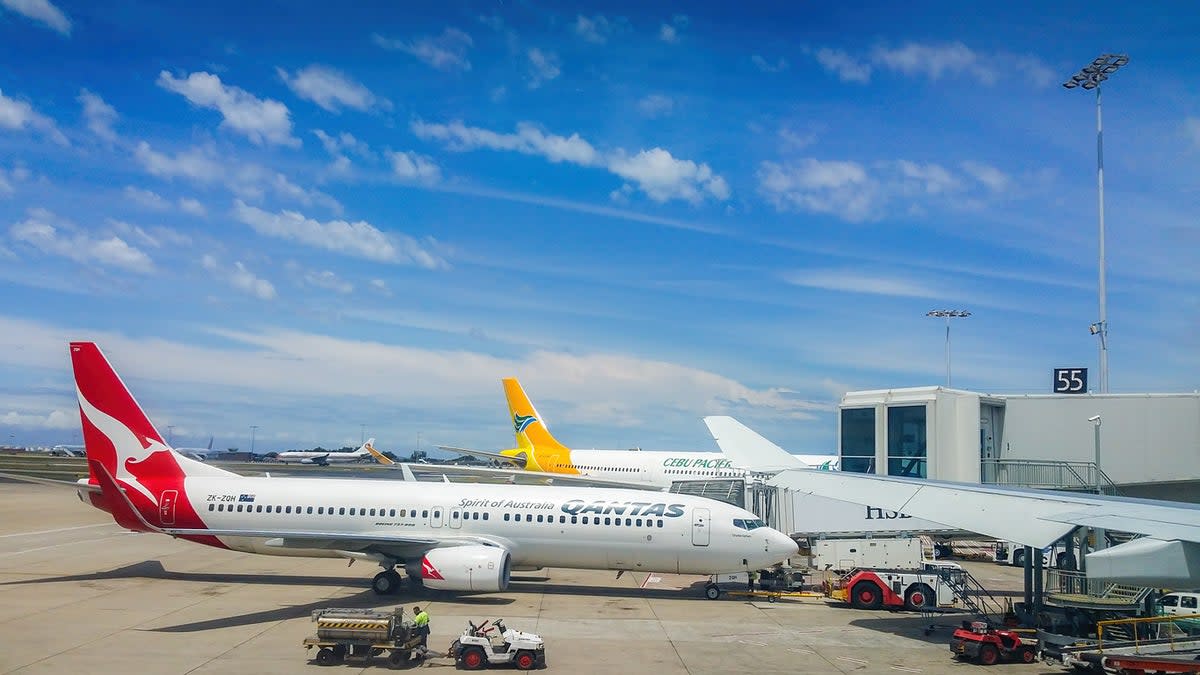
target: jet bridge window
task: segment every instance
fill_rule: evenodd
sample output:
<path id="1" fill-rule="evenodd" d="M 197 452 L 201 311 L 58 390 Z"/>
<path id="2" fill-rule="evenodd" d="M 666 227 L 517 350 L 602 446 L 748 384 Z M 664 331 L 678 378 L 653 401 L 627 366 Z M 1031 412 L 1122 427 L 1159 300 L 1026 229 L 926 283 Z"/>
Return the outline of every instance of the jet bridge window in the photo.
<path id="1" fill-rule="evenodd" d="M 843 471 L 862 473 L 876 473 L 875 461 L 875 408 L 848 408 L 840 411 L 840 453 L 842 458 L 841 465 Z"/>

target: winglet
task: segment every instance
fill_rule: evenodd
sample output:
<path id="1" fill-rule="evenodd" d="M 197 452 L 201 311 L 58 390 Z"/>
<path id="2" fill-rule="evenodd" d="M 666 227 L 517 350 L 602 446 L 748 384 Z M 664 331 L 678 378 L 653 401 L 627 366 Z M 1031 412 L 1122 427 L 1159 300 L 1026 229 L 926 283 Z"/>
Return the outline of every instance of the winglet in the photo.
<path id="1" fill-rule="evenodd" d="M 88 463 L 99 484 L 103 498 L 110 508 L 116 522 L 128 530 L 162 532 L 162 530 L 149 524 L 135 507 L 117 484 L 115 480 L 100 460 L 90 459 Z"/>
<path id="2" fill-rule="evenodd" d="M 389 466 L 396 464 L 394 461 L 382 453 L 375 449 L 373 444 L 375 439 L 371 438 L 361 447 L 368 452 L 382 465 Z"/>

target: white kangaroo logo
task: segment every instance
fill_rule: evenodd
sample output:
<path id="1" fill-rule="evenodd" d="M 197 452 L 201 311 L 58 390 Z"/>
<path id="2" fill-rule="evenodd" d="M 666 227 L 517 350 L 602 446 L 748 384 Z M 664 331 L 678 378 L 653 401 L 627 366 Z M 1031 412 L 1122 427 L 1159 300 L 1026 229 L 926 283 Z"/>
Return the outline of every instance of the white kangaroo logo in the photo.
<path id="1" fill-rule="evenodd" d="M 78 399 L 85 416 L 113 445 L 116 451 L 116 479 L 130 486 L 148 498 L 152 504 L 157 504 L 158 500 L 153 495 L 126 467 L 126 460 L 136 463 L 142 462 L 157 452 L 170 451 L 169 447 L 154 439 L 147 439 L 151 446 L 145 449 L 136 435 L 124 424 L 92 405 L 77 387 Z"/>

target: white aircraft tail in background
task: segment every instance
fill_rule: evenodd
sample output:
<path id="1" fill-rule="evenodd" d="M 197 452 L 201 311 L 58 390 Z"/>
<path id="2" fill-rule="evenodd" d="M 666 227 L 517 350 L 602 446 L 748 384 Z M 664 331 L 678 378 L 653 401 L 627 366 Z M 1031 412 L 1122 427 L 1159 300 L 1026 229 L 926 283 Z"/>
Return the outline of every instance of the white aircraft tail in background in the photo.
<path id="1" fill-rule="evenodd" d="M 797 455 L 789 453 L 774 443 L 744 425 L 732 417 L 726 416 L 710 416 L 704 418 L 704 422 L 724 455 L 732 461 L 735 466 L 759 472 L 766 472 L 797 468 L 798 463 L 808 468 L 827 470 L 838 470 L 838 457 L 834 455 Z"/>

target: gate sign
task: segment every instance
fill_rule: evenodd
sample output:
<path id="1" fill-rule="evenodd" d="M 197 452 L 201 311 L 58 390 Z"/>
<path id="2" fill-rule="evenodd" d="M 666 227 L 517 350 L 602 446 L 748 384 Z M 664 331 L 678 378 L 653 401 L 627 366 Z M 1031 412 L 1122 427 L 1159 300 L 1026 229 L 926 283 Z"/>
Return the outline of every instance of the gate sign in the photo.
<path id="1" fill-rule="evenodd" d="M 1054 368 L 1053 375 L 1052 392 L 1063 394 L 1083 394 L 1088 392 L 1088 368 Z"/>

